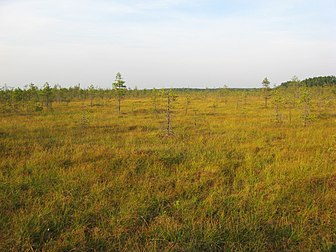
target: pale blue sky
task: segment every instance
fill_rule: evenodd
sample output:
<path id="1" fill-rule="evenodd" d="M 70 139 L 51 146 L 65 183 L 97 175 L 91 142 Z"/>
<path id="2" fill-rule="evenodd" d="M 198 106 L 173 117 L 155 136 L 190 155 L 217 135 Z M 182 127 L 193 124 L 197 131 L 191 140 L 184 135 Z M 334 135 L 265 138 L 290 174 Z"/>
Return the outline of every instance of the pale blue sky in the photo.
<path id="1" fill-rule="evenodd" d="M 273 84 L 278 84 L 296 75 L 303 79 L 311 76 L 336 74 L 336 0 L 284 0 L 280 1 L 253 0 L 222 1 L 188 0 L 122 0 L 0 0 L 0 85 L 6 83 L 10 86 L 23 86 L 31 82 L 41 85 L 46 82 L 68 86 L 80 83 L 84 87 L 92 84 L 102 87 L 110 87 L 116 73 L 120 70 L 130 88 L 175 87 L 220 87 L 225 84 L 231 87 L 259 87 L 263 78 L 267 76 Z"/>

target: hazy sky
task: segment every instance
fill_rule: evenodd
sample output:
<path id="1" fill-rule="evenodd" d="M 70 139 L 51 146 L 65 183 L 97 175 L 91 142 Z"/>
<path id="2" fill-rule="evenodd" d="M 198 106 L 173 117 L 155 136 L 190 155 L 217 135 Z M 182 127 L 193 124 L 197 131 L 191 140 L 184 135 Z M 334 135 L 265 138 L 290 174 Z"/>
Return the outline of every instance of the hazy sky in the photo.
<path id="1" fill-rule="evenodd" d="M 10 86 L 23 86 L 31 82 L 41 85 L 47 81 L 53 85 L 58 83 L 64 86 L 70 86 L 80 83 L 84 87 L 92 84 L 102 87 L 110 87 L 118 70 L 122 73 L 127 85 L 132 88 L 173 87 L 220 87 L 226 84 L 230 87 L 259 87 L 263 78 L 267 76 L 273 85 L 287 80 L 296 74 L 300 79 L 320 75 L 336 75 L 336 0 L 234 0 L 230 1 L 208 0 L 45 0 L 0 0 L 0 86 L 6 83 Z"/>

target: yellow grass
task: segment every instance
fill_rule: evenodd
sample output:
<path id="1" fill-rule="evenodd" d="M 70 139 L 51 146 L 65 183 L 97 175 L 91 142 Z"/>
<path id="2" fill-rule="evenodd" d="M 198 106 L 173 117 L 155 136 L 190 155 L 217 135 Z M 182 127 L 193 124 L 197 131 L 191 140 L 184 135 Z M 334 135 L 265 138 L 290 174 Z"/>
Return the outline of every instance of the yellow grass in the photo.
<path id="1" fill-rule="evenodd" d="M 153 112 L 153 100 L 149 97 L 126 97 L 121 104 L 122 115 L 118 115 L 115 100 L 102 101 L 97 98 L 91 108 L 89 100 L 69 102 L 69 105 L 54 103 L 53 110 L 30 114 L 18 113 L 2 114 L 0 122 L 0 247 L 4 251 L 207 251 L 223 250 L 228 251 L 329 251 L 336 248 L 336 132 L 335 95 L 324 109 L 321 118 L 315 117 L 304 129 L 301 104 L 292 110 L 292 123 L 289 122 L 289 109 L 281 106 L 282 124 L 276 124 L 274 107 L 271 102 L 268 108 L 263 108 L 263 98 L 256 92 L 251 92 L 245 100 L 234 92 L 229 92 L 226 103 L 216 92 L 191 93 L 188 114 L 185 114 L 186 94 L 180 93 L 173 105 L 172 123 L 174 136 L 166 136 L 166 100 L 159 97 L 158 112 Z M 317 115 L 316 101 L 313 101 L 311 115 Z"/>

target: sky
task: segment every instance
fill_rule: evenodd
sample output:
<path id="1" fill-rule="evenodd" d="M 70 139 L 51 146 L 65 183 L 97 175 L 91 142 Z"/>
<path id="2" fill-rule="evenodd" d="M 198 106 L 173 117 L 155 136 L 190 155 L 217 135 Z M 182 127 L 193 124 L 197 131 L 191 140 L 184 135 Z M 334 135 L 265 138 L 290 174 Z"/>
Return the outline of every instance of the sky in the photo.
<path id="1" fill-rule="evenodd" d="M 117 72 L 121 73 L 129 88 L 157 88 L 186 87 L 211 88 L 227 86 L 234 88 L 245 87 L 260 87 L 263 79 L 267 76 L 274 86 L 290 79 L 295 75 L 301 79 L 324 75 L 336 75 L 336 0 L 237 0 L 233 1 L 221 0 L 54 0 L 0 0 L 0 86 L 22 87 L 27 84 L 34 83 L 41 86 L 46 82 L 67 87 L 80 83 L 83 88 L 92 84 L 104 88 L 110 88 Z"/>

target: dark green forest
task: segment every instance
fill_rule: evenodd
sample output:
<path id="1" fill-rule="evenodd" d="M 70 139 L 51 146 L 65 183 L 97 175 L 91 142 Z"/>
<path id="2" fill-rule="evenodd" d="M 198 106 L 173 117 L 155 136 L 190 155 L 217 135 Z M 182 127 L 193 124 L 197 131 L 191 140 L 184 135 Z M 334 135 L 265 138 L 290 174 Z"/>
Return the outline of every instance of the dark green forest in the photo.
<path id="1" fill-rule="evenodd" d="M 281 83 L 281 86 L 284 87 L 288 87 L 296 85 L 303 86 L 311 87 L 318 86 L 336 85 L 336 77 L 334 76 L 320 76 L 318 77 L 314 77 L 305 79 L 301 81 L 300 81 L 296 78 L 294 78 L 291 80 Z"/>

